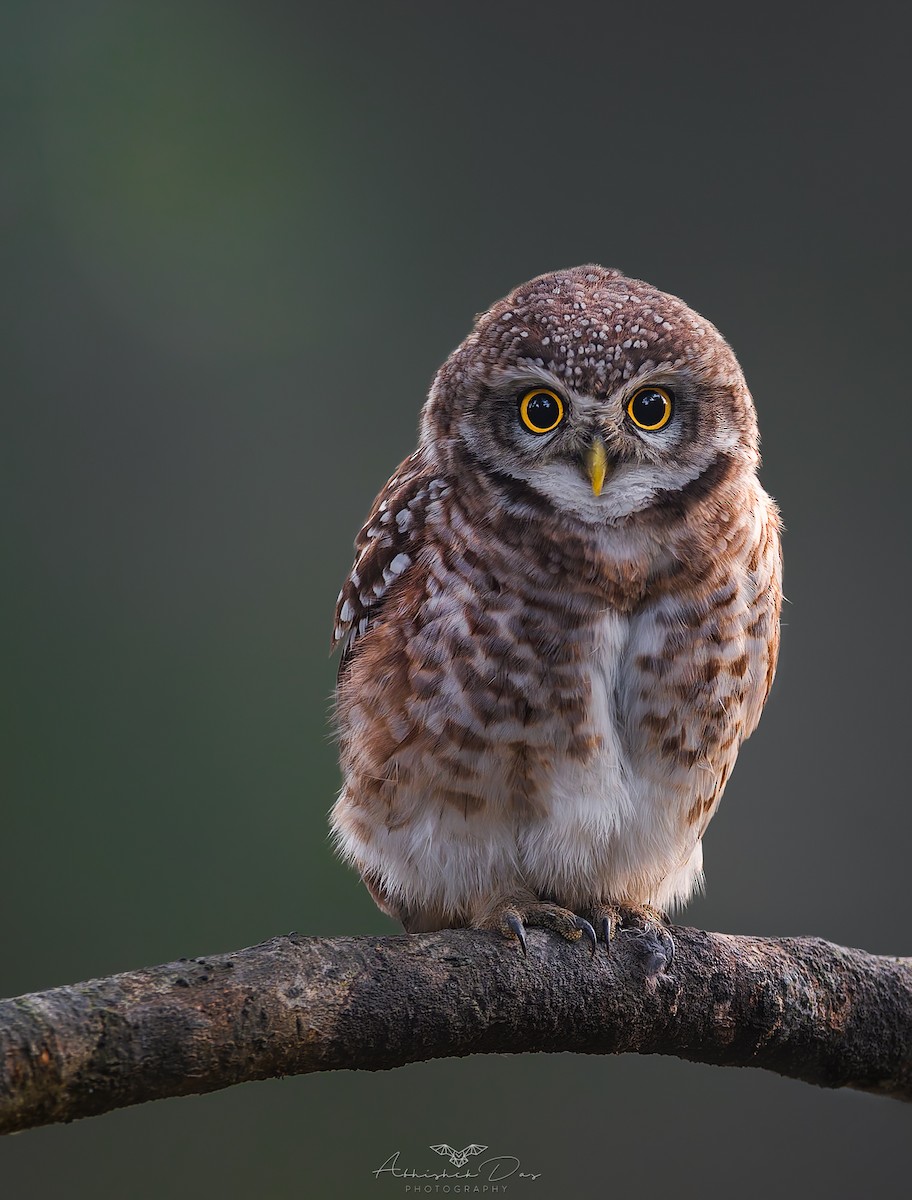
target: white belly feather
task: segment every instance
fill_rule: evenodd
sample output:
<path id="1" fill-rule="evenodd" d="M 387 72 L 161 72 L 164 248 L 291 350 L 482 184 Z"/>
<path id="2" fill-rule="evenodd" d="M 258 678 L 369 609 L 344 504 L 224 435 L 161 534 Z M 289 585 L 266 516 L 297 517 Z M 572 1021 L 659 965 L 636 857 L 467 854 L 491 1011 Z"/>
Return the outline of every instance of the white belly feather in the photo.
<path id="1" fill-rule="evenodd" d="M 627 689 L 621 673 L 631 654 L 656 653 L 654 626 L 614 612 L 605 612 L 597 632 L 591 666 L 590 724 L 600 741 L 599 751 L 588 763 L 566 763 L 553 780 L 548 815 L 542 820 L 517 830 L 519 857 L 523 872 L 536 890 L 559 897 L 568 907 L 579 907 L 596 897 L 668 906 L 681 894 L 689 894 L 701 868 L 702 856 L 664 785 L 629 756 L 623 735 L 621 706 Z"/>
<path id="2" fill-rule="evenodd" d="M 543 797 L 543 815 L 536 819 L 507 812 L 499 801 L 497 764 L 491 764 L 491 805 L 478 815 L 464 814 L 450 805 L 429 803 L 433 780 L 413 780 L 410 796 L 400 794 L 397 805 L 413 814 L 408 822 L 396 828 L 377 830 L 368 842 L 348 833 L 344 847 L 361 868 L 383 878 L 390 890 L 414 909 L 443 912 L 469 911 L 493 893 L 524 887 L 572 908 L 584 908 L 594 897 L 667 906 L 689 895 L 701 871 L 702 849 L 677 816 L 664 787 L 630 760 L 619 723 L 618 703 L 625 690 L 620 674 L 634 636 L 636 653 L 653 653 L 654 626 L 641 624 L 610 610 L 601 619 L 590 660 L 591 692 L 587 729 L 599 739 L 598 751 L 586 762 L 562 758 Z"/>

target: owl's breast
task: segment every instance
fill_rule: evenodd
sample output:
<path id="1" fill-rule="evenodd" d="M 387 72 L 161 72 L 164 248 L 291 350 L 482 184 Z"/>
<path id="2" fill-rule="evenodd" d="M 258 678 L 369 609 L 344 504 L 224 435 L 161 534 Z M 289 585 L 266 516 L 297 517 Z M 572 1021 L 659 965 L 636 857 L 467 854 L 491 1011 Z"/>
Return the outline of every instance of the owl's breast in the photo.
<path id="1" fill-rule="evenodd" d="M 540 889 L 562 896 L 592 894 L 594 880 L 617 881 L 620 862 L 640 870 L 643 858 L 655 852 L 648 849 L 653 822 L 652 808 L 660 800 L 644 787 L 639 764 L 630 754 L 625 734 L 624 671 L 634 630 L 631 616 L 606 608 L 590 625 L 576 673 L 579 710 L 573 721 L 578 743 L 586 752 L 577 754 L 557 753 L 543 782 L 539 817 L 519 831 L 519 844 L 524 870 Z M 565 735 L 559 714 L 555 713 L 552 733 L 557 746 Z"/>
<path id="2" fill-rule="evenodd" d="M 449 547 L 399 584 L 394 617 L 369 633 L 348 685 L 366 725 L 380 731 L 369 776 L 390 779 L 391 765 L 400 790 L 408 779 L 427 796 L 462 813 L 520 822 L 557 819 L 570 807 L 596 813 L 600 829 L 616 828 L 630 811 L 630 763 L 624 739 L 624 664 L 628 659 L 634 617 L 594 584 L 581 563 L 540 553 L 536 561 L 481 562 L 471 550 Z"/>
<path id="3" fill-rule="evenodd" d="M 334 818 L 337 829 L 367 873 L 392 880 L 403 895 L 425 886 L 443 912 L 460 905 L 467 894 L 482 894 L 492 879 L 513 879 L 572 906 L 600 894 L 643 899 L 659 895 L 658 886 L 692 851 L 696 834 L 680 820 L 688 805 L 677 792 L 689 784 L 654 771 L 654 755 L 631 735 L 631 720 L 637 720 L 636 698 L 652 683 L 632 684 L 631 663 L 658 650 L 659 628 L 610 604 L 488 588 L 484 603 L 469 571 L 462 570 L 440 587 L 432 574 L 402 578 L 394 616 L 367 635 L 344 683 L 340 719 L 346 785 Z"/>

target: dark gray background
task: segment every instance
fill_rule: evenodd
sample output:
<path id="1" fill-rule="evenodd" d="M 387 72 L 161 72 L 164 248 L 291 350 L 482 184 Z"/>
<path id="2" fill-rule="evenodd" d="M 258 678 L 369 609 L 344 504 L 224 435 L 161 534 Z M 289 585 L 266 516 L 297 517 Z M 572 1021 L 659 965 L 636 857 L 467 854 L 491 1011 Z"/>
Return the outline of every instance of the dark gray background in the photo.
<path id="1" fill-rule="evenodd" d="M 879 952 L 909 953 L 908 663 L 909 223 L 907 40 L 889 7 L 742 10 L 698 5 L 370 4 L 86 3 L 5 3 L 0 21 L 3 558 L 3 784 L 0 993 L 8 995 L 178 957 L 239 947 L 292 928 L 308 933 L 392 932 L 354 877 L 331 858 L 324 819 L 338 780 L 325 714 L 336 667 L 326 656 L 331 612 L 356 530 L 376 491 L 413 444 L 418 411 L 432 373 L 479 311 L 523 278 L 594 259 L 681 295 L 722 329 L 739 353 L 760 412 L 766 485 L 781 503 L 787 528 L 784 651 L 773 698 L 706 839 L 708 890 L 684 919 L 719 931 L 818 935 Z M 831 1094 L 767 1075 L 654 1059 L 553 1056 L 439 1062 L 381 1075 L 344 1074 L 256 1084 L 28 1133 L 0 1144 L 0 1192 L 4 1197 L 401 1196 L 369 1173 L 398 1147 L 409 1162 L 427 1163 L 430 1142 L 482 1142 L 544 1174 L 521 1194 L 547 1196 L 646 1195 L 883 1195 L 908 1186 L 908 1115 L 900 1105 L 857 1094 Z"/>

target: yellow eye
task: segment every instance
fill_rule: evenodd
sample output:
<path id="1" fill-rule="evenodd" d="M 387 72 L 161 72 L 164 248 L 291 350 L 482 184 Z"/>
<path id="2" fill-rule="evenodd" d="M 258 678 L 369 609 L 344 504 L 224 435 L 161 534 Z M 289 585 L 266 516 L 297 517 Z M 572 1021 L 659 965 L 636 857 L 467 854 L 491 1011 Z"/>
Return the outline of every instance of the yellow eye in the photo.
<path id="1" fill-rule="evenodd" d="M 637 428 L 652 432 L 662 429 L 670 420 L 673 409 L 673 394 L 664 388 L 656 387 L 647 387 L 637 390 L 628 402 L 627 412 L 631 420 Z"/>
<path id="2" fill-rule="evenodd" d="M 564 403 L 554 391 L 539 388 L 528 392 L 521 399 L 519 408 L 520 418 L 527 429 L 536 434 L 544 434 L 552 431 L 562 422 L 564 415 Z"/>

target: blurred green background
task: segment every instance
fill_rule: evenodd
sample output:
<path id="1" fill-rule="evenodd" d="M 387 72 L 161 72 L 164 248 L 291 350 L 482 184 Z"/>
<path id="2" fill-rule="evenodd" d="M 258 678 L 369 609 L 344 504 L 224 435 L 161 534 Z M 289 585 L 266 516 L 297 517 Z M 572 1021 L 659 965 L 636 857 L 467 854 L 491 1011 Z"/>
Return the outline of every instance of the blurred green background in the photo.
<path id="1" fill-rule="evenodd" d="M 0 994 L 9 995 L 175 958 L 241 947 L 289 929 L 324 934 L 394 931 L 327 847 L 326 815 L 339 779 L 326 716 L 336 666 L 326 655 L 334 599 L 351 560 L 351 541 L 377 490 L 414 443 L 418 411 L 433 372 L 479 311 L 524 278 L 557 267 L 598 260 L 678 293 L 722 328 L 738 351 L 758 404 L 765 448 L 764 483 L 781 502 L 787 527 L 784 653 L 772 702 L 706 839 L 708 890 L 685 920 L 728 932 L 819 935 L 879 952 L 908 953 L 909 516 L 907 40 L 888 7 L 857 11 L 654 5 L 473 3 L 6 2 L 0 11 L 0 287 L 3 729 Z M 344 1074 L 261 1083 L 27 1133 L 0 1142 L 0 1197 L 380 1197 L 405 1193 L 370 1173 L 394 1152 L 425 1164 L 430 1142 L 483 1143 L 543 1175 L 522 1193 L 539 1197 L 637 1195 L 885 1195 L 907 1178 L 908 1113 L 887 1101 L 666 1059 L 551 1056 L 438 1062 L 380 1075 Z"/>

